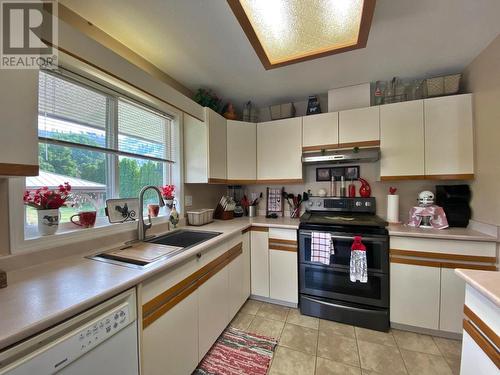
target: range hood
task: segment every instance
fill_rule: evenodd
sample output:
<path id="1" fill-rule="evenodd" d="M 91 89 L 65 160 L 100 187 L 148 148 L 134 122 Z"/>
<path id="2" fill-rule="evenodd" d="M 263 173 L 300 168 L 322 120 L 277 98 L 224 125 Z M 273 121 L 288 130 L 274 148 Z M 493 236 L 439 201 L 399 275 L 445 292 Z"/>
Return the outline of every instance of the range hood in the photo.
<path id="1" fill-rule="evenodd" d="M 327 163 L 334 164 L 363 163 L 364 162 L 377 162 L 380 158 L 380 148 L 370 148 L 368 149 L 360 149 L 356 151 L 352 150 L 321 151 L 315 152 L 307 152 L 302 154 L 302 162 L 305 164 Z"/>

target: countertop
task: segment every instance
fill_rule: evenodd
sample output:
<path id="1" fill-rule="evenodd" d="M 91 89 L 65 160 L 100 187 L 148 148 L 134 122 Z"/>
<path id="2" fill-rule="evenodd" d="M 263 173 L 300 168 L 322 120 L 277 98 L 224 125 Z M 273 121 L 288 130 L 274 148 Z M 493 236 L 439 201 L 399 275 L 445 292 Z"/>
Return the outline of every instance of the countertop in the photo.
<path id="1" fill-rule="evenodd" d="M 221 242 L 251 226 L 262 226 L 298 229 L 299 219 L 282 218 L 276 219 L 266 219 L 262 217 L 255 218 L 239 218 L 227 221 L 217 221 L 201 227 L 189 227 L 189 229 L 221 232 L 222 234 L 165 261 L 159 261 L 146 269 L 136 269 L 88 259 L 83 257 L 97 252 L 64 257 L 57 260 L 30 267 L 8 272 L 8 287 L 0 290 L 0 350 L 40 332 L 140 283 L 155 274 L 169 269 L 184 260 Z"/>
<path id="2" fill-rule="evenodd" d="M 429 238 L 439 239 L 460 240 L 478 241 L 493 242 L 497 241 L 497 238 L 468 228 L 448 228 L 440 230 L 436 229 L 417 228 L 402 224 L 391 224 L 387 227 L 390 236 L 402 236 L 406 237 Z"/>
<path id="3" fill-rule="evenodd" d="M 488 271 L 465 269 L 456 269 L 455 273 L 465 280 L 469 284 L 494 303 L 498 307 L 500 307 L 500 272 L 496 271 Z"/>

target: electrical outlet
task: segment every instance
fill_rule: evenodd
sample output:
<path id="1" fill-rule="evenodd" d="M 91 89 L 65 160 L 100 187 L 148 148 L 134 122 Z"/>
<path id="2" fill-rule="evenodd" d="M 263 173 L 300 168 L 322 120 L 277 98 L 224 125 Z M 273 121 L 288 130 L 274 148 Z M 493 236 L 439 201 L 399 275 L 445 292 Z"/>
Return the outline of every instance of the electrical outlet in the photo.
<path id="1" fill-rule="evenodd" d="M 186 207 L 192 206 L 193 202 L 192 197 L 193 196 L 187 195 L 185 197 L 185 203 Z"/>

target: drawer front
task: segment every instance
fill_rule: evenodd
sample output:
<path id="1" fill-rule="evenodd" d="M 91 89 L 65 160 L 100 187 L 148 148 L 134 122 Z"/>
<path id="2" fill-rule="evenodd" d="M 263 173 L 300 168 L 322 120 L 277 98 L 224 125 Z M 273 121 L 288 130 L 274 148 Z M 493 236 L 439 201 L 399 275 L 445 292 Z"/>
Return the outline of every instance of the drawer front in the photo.
<path id="1" fill-rule="evenodd" d="M 269 228 L 269 239 L 277 239 L 286 240 L 297 241 L 297 230 L 293 229 L 273 228 Z"/>
<path id="2" fill-rule="evenodd" d="M 391 236 L 390 239 L 391 249 L 409 250 L 426 252 L 437 253 L 480 256 L 495 257 L 496 255 L 496 246 L 495 242 L 468 241 L 437 239 L 425 239 L 406 237 Z"/>

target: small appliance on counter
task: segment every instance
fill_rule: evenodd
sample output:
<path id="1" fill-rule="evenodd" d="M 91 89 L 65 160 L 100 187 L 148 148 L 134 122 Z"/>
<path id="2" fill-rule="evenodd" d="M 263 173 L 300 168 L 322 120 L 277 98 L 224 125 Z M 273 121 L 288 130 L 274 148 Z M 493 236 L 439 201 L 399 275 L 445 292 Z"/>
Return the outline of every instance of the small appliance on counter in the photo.
<path id="1" fill-rule="evenodd" d="M 442 207 L 446 215 L 450 227 L 462 227 L 464 228 L 468 226 L 471 215 L 471 209 L 469 204 L 471 199 L 471 193 L 469 185 L 462 184 L 464 185 L 436 185 L 436 204 Z"/>
<path id="2" fill-rule="evenodd" d="M 434 204 L 434 194 L 430 191 L 422 191 L 418 197 L 418 205 L 410 209 L 408 225 L 414 227 L 425 228 L 444 229 L 448 227 L 448 222 L 443 208 Z"/>

